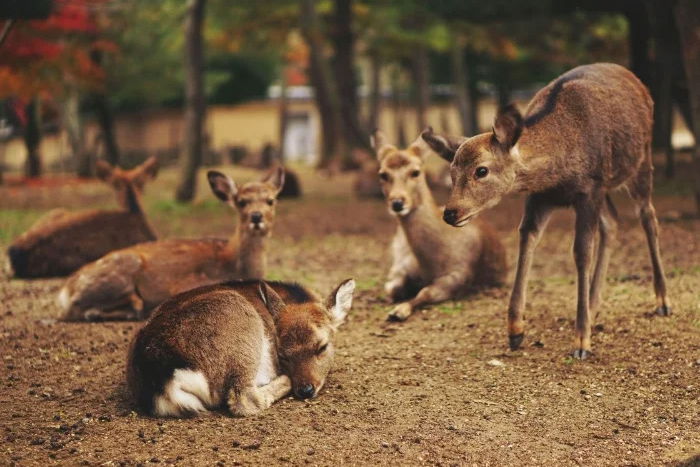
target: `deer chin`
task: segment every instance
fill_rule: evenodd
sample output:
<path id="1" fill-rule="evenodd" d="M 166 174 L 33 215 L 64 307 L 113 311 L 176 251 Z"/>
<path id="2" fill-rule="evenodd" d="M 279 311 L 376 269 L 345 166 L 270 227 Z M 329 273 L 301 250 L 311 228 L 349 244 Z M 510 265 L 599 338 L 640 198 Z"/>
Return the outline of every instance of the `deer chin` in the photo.
<path id="1" fill-rule="evenodd" d="M 269 229 L 268 230 L 268 226 L 265 222 L 255 223 L 251 222 L 250 224 L 249 222 L 249 228 L 251 232 L 255 235 L 259 235 L 263 236 L 267 234 Z"/>
<path id="2" fill-rule="evenodd" d="M 459 228 L 466 226 L 466 225 L 479 213 L 477 212 L 464 216 L 454 223 L 453 226 Z"/>
<path id="3" fill-rule="evenodd" d="M 398 217 L 404 217 L 411 213 L 412 209 L 407 207 L 405 207 L 400 211 L 394 211 L 390 206 L 388 210 L 391 215 Z"/>

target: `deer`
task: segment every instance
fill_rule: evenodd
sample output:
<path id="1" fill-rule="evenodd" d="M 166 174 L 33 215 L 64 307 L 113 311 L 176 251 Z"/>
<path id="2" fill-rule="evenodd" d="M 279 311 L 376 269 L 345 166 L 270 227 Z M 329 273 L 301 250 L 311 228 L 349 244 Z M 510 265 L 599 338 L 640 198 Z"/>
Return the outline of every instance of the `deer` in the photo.
<path id="1" fill-rule="evenodd" d="M 247 182 L 239 188 L 231 178 L 217 171 L 209 171 L 207 175 L 210 187 L 215 196 L 238 213 L 238 225 L 231 238 L 169 239 L 139 244 L 110 253 L 97 261 L 84 266 L 69 277 L 59 293 L 58 300 L 65 321 L 143 320 L 155 306 L 176 294 L 196 287 L 233 279 L 261 279 L 265 276 L 267 264 L 267 241 L 271 234 L 276 210 L 276 198 L 284 183 L 284 170 L 280 167 L 276 172 L 267 175 L 260 181 Z"/>
<path id="2" fill-rule="evenodd" d="M 54 209 L 42 217 L 8 247 L 9 262 L 15 277 L 26 278 L 60 277 L 69 275 L 84 265 L 92 262 L 112 251 L 140 243 L 156 240 L 156 234 L 146 218 L 141 201 L 141 196 L 145 183 L 157 177 L 159 165 L 156 157 L 151 157 L 135 168 L 128 170 L 113 166 L 104 160 L 96 160 L 96 175 L 114 189 L 120 209 L 116 210 L 86 210 L 72 213 L 64 209 Z"/>
<path id="3" fill-rule="evenodd" d="M 524 117 L 513 103 L 499 110 L 491 131 L 468 138 L 452 138 L 436 134 L 429 128 L 422 133 L 423 139 L 446 160 L 450 161 L 453 186 L 443 217 L 446 223 L 461 228 L 482 211 L 496 205 L 507 193 L 520 192 L 527 193 L 524 212 L 519 229 L 520 239 L 517 269 L 507 313 L 509 347 L 516 351 L 523 343 L 525 326 L 523 315 L 528 277 L 536 248 L 554 208 L 573 207 L 575 214 L 574 257 L 577 273 L 577 304 L 573 358 L 584 359 L 591 355 L 591 313 L 598 308 L 613 243 L 616 237 L 618 214 L 609 193 L 624 187 L 636 205 L 646 237 L 652 265 L 657 315 L 668 316 L 671 312 L 659 247 L 659 227 L 652 200 L 653 168 L 651 150 L 653 102 L 647 89 L 632 72 L 616 64 L 598 63 L 574 68 L 554 80 L 536 94 L 528 105 Z M 592 275 L 596 231 L 600 237 Z"/>
<path id="4" fill-rule="evenodd" d="M 504 248 L 497 234 L 487 222 L 481 221 L 461 230 L 455 230 L 442 221 L 442 209 L 437 204 L 428 185 L 423 164 L 425 157 L 432 152 L 419 136 L 407 149 L 401 150 L 387 142 L 383 133 L 377 129 L 372 136 L 372 144 L 379 162 L 379 177 L 389 213 L 397 219 L 397 229 L 391 244 L 392 263 L 385 289 L 392 302 L 399 303 L 388 313 L 387 320 L 404 321 L 416 310 L 426 305 L 458 298 L 473 288 L 495 286 L 501 284 L 507 271 Z"/>
<path id="5" fill-rule="evenodd" d="M 334 359 L 334 337 L 351 307 L 355 283 L 351 278 L 339 284 L 325 301 L 313 290 L 294 283 L 251 280 L 229 282 L 197 288 L 172 297 L 157 307 L 149 321 L 134 335 L 127 358 L 127 386 L 141 412 L 158 417 L 181 417 L 198 415 L 224 406 L 235 416 L 243 417 L 258 414 L 291 392 L 299 399 L 309 399 L 317 396 L 324 385 Z"/>

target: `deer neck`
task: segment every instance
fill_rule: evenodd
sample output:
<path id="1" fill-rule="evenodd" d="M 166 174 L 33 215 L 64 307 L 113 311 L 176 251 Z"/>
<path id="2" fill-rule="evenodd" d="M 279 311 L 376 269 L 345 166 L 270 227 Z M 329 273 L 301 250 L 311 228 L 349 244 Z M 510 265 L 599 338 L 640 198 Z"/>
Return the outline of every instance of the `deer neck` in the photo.
<path id="1" fill-rule="evenodd" d="M 242 278 L 264 278 L 267 264 L 266 258 L 267 242 L 268 235 L 252 235 L 247 224 L 243 225 L 240 223 L 235 233 L 229 241 L 228 249 L 229 251 L 229 258 L 236 274 Z"/>
<path id="2" fill-rule="evenodd" d="M 143 225 L 146 230 L 154 241 L 157 237 L 155 231 L 146 218 L 142 205 L 141 197 L 138 191 L 131 184 L 127 184 L 125 192 L 120 194 L 120 203 L 124 209 L 128 212 L 141 218 Z"/>
<path id="3" fill-rule="evenodd" d="M 426 248 L 432 250 L 435 242 L 430 240 L 440 237 L 443 226 L 443 222 L 440 218 L 440 211 L 426 182 L 423 180 L 414 199 L 415 205 L 413 210 L 408 214 L 399 218 L 399 223 L 403 230 L 412 249 L 417 253 L 421 250 Z"/>
<path id="4" fill-rule="evenodd" d="M 545 144 L 547 140 L 537 133 L 537 127 L 526 129 L 518 142 L 510 151 L 510 155 L 513 159 L 515 166 L 514 178 L 511 183 L 511 192 L 539 192 L 557 186 L 566 175 L 567 171 L 575 168 L 575 161 L 569 160 L 564 163 L 556 157 L 557 152 Z"/>

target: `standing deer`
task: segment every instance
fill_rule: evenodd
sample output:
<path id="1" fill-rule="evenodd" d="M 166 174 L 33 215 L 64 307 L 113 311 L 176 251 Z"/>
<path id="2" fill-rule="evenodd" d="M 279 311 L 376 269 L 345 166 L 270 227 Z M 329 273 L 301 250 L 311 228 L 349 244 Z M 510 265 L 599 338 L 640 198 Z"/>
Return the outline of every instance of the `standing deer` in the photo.
<path id="1" fill-rule="evenodd" d="M 382 188 L 391 214 L 397 217 L 398 227 L 391 246 L 393 262 L 385 288 L 394 302 L 408 300 L 397 305 L 388 315 L 389 320 L 406 320 L 418 307 L 459 297 L 472 287 L 495 285 L 501 283 L 506 270 L 505 251 L 499 239 L 489 224 L 485 222 L 476 223 L 463 230 L 455 230 L 441 221 L 442 209 L 438 207 L 428 186 L 422 161 L 430 150 L 420 137 L 405 150 L 398 150 L 395 146 L 386 143 L 384 135 L 376 130 L 371 140 L 380 164 L 379 172 Z"/>
<path id="2" fill-rule="evenodd" d="M 104 320 L 143 319 L 156 306 L 173 295 L 200 286 L 237 278 L 263 278 L 266 270 L 266 244 L 271 232 L 275 214 L 276 198 L 284 183 L 284 172 L 282 167 L 259 182 L 246 183 L 239 188 L 228 176 L 215 171 L 208 171 L 208 178 L 213 194 L 239 212 L 238 227 L 230 239 L 171 239 L 141 244 L 113 252 L 93 263 L 88 264 L 69 277 L 59 294 L 58 301 L 64 312 L 63 319 L 71 321 L 84 320 Z"/>
<path id="3" fill-rule="evenodd" d="M 587 358 L 591 350 L 591 311 L 598 306 L 610 255 L 610 247 L 617 229 L 616 211 L 609 196 L 612 190 L 625 186 L 638 208 L 651 256 L 658 315 L 669 315 L 671 311 L 658 244 L 658 223 L 651 200 L 653 167 L 651 158 L 652 100 L 645 86 L 629 71 L 619 65 L 602 63 L 577 67 L 556 79 L 534 96 L 523 118 L 514 105 L 507 106 L 497 114 L 492 132 L 457 140 L 436 135 L 429 129 L 423 133 L 424 140 L 451 163 L 451 175 L 454 186 L 444 214 L 444 221 L 459 228 L 481 211 L 497 204 L 506 193 L 518 191 L 529 193 L 520 227 L 520 249 L 516 276 L 508 310 L 508 328 L 510 349 L 519 349 L 524 337 L 523 309 L 526 297 L 525 291 L 535 248 L 554 208 L 572 205 L 576 213 L 574 255 L 578 277 L 578 296 L 574 358 Z M 594 273 L 590 274 L 596 229 L 600 237 Z"/>
<path id="4" fill-rule="evenodd" d="M 97 161 L 97 176 L 114 188 L 121 210 L 90 210 L 71 213 L 63 209 L 55 209 L 40 219 L 26 232 L 16 239 L 8 249 L 8 256 L 15 276 L 21 278 L 34 278 L 60 276 L 65 276 L 112 251 L 132 245 L 157 239 L 145 216 L 140 198 L 145 183 L 155 178 L 158 171 L 158 160 L 152 157 L 132 170 L 124 170 L 113 166 L 102 160 Z"/>
<path id="5" fill-rule="evenodd" d="M 173 297 L 159 306 L 149 321 L 133 338 L 127 361 L 127 384 L 141 411 L 161 417 L 194 415 L 226 404 L 232 414 L 239 416 L 253 415 L 263 410 L 292 391 L 298 399 L 314 398 L 323 387 L 334 357 L 333 341 L 338 327 L 344 320 L 351 306 L 355 282 L 351 278 L 341 283 L 325 302 L 314 292 L 299 285 L 279 282 L 239 281 L 198 288 Z"/>

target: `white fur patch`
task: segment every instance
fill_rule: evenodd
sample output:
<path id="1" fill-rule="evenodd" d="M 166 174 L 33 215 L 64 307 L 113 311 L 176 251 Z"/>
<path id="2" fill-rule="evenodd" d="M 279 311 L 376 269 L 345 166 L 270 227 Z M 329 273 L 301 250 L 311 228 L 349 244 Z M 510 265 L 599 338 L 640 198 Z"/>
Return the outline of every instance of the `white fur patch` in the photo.
<path id="1" fill-rule="evenodd" d="M 193 413 L 202 412 L 212 405 L 211 397 L 207 380 L 202 372 L 186 369 L 176 369 L 171 379 L 165 386 L 163 394 L 159 395 L 155 397 L 154 411 L 156 416 L 170 416 L 177 417 Z"/>
<path id="2" fill-rule="evenodd" d="M 271 354 L 271 343 L 267 337 L 263 336 L 260 352 L 261 358 L 256 374 L 254 382 L 256 386 L 263 386 L 269 384 L 277 375 Z"/>
<path id="3" fill-rule="evenodd" d="M 63 287 L 60 291 L 57 297 L 57 303 L 59 307 L 66 311 L 70 308 L 71 303 L 70 302 L 70 294 L 67 287 Z"/>
<path id="4" fill-rule="evenodd" d="M 356 285 L 354 280 L 349 280 L 338 289 L 335 299 L 335 305 L 331 311 L 333 318 L 334 324 L 337 325 L 341 324 L 345 318 L 352 305 L 353 293 Z"/>

